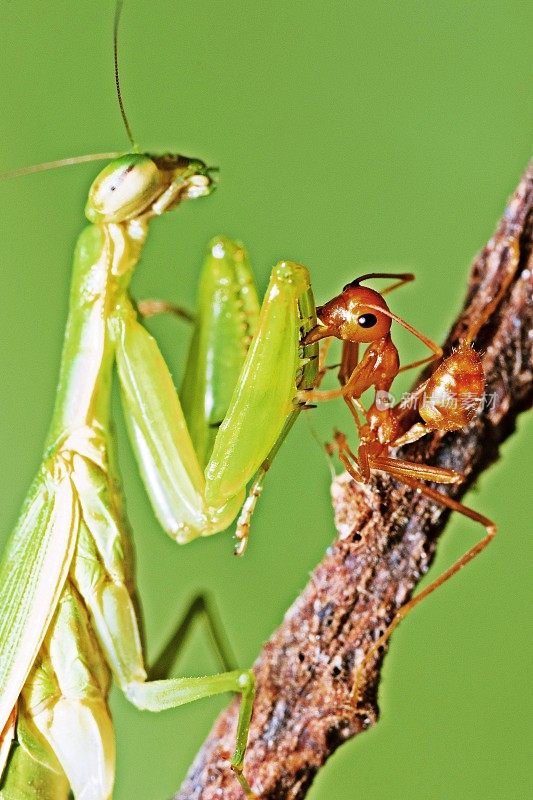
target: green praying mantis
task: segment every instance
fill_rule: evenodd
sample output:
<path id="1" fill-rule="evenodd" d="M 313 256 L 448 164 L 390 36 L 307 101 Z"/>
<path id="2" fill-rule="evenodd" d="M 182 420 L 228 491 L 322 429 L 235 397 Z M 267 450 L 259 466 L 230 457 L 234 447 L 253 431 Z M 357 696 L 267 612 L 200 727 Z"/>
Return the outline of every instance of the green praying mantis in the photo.
<path id="1" fill-rule="evenodd" d="M 85 212 L 90 224 L 80 235 L 75 250 L 69 307 L 55 407 L 41 465 L 28 494 L 0 566 L 0 797 L 4 800 L 62 800 L 72 792 L 76 800 L 106 800 L 113 795 L 115 743 L 107 702 L 111 674 L 128 699 L 139 709 L 159 711 L 228 691 L 242 695 L 232 767 L 247 797 L 255 797 L 242 771 L 254 693 L 254 676 L 250 670 L 233 670 L 206 677 L 149 680 L 136 610 L 129 533 L 112 435 L 110 406 L 113 369 L 116 365 L 129 436 L 152 507 L 163 528 L 180 544 L 227 529 L 245 503 L 239 524 L 242 551 L 264 474 L 303 406 L 296 393 L 313 387 L 317 373 L 318 345 L 300 343 L 317 322 L 307 269 L 289 261 L 275 267 L 261 308 L 244 248 L 221 236 L 212 241 L 200 281 L 198 310 L 180 400 L 158 346 L 140 322 L 128 288 L 147 237 L 150 221 L 186 201 L 208 196 L 214 188 L 212 172 L 202 161 L 178 155 L 151 155 L 135 150 L 112 160 L 98 175 L 90 190 Z M 245 504 L 246 486 L 255 475 L 256 479 Z"/>
<path id="2" fill-rule="evenodd" d="M 259 481 L 300 408 L 295 393 L 315 383 L 317 344 L 301 348 L 299 339 L 317 324 L 307 269 L 287 261 L 276 266 L 260 311 L 244 249 L 221 236 L 212 242 L 200 284 L 200 307 L 182 392 L 185 415 L 157 344 L 139 321 L 127 288 L 153 219 L 187 200 L 209 195 L 213 186 L 208 168 L 199 160 L 167 155 L 160 157 L 131 153 L 114 160 L 95 178 L 85 211 L 91 224 L 83 231 L 76 246 L 69 312 L 55 409 L 41 468 L 33 483 L 6 552 L 0 573 L 0 683 L 0 724 L 5 764 L 15 734 L 18 744 L 9 761 L 0 796 L 13 798 L 22 782 L 36 787 L 34 796 L 61 798 L 71 788 L 76 798 L 103 800 L 111 796 L 114 770 L 114 737 L 106 702 L 110 671 L 129 700 L 140 709 L 158 711 L 222 692 L 239 692 L 242 698 L 233 767 L 247 796 L 254 797 L 242 772 L 254 688 L 252 672 L 238 670 L 207 677 L 147 681 L 134 603 L 127 528 L 110 430 L 110 392 L 113 366 L 116 362 L 129 435 L 151 503 L 164 529 L 179 543 L 226 529 L 243 504 L 246 484 L 259 469 Z"/>

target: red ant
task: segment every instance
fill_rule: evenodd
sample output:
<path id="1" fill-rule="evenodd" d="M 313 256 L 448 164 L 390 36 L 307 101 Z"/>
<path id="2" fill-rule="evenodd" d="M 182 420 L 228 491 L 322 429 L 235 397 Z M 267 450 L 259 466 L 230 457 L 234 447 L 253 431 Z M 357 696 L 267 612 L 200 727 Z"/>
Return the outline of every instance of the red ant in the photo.
<path id="1" fill-rule="evenodd" d="M 509 264 L 498 291 L 469 329 L 455 350 L 439 364 L 429 379 L 416 390 L 414 397 L 421 420 L 408 427 L 401 403 L 393 407 L 384 401 L 396 375 L 403 371 L 442 358 L 441 348 L 390 311 L 383 295 L 415 278 L 412 274 L 371 273 L 361 276 L 344 287 L 342 293 L 317 309 L 319 323 L 305 338 L 304 345 L 327 338 L 322 348 L 318 386 L 326 371 L 325 357 L 333 336 L 343 341 L 339 373 L 340 389 L 327 391 L 313 390 L 300 393 L 302 401 L 311 402 L 342 396 L 355 420 L 359 435 L 357 455 L 350 449 L 345 435 L 337 431 L 335 435 L 340 460 L 355 481 L 368 484 L 372 471 L 385 472 L 435 501 L 483 525 L 487 534 L 431 584 L 400 608 L 385 631 L 373 644 L 358 669 L 353 694 L 357 700 L 360 682 L 367 664 L 386 642 L 397 625 L 415 606 L 480 553 L 494 537 L 497 529 L 491 520 L 421 481 L 455 485 L 464 481 L 464 475 L 456 471 L 398 458 L 391 454 L 391 450 L 415 441 L 432 431 L 446 432 L 459 430 L 470 424 L 479 412 L 483 400 L 485 380 L 482 362 L 472 343 L 481 328 L 495 310 L 514 276 L 519 260 L 517 241 L 511 240 Z M 433 352 L 430 356 L 401 367 L 397 350 L 392 340 L 390 331 L 393 320 L 415 335 Z M 380 293 L 360 284 L 371 278 L 393 278 L 399 280 Z M 376 391 L 376 398 L 368 410 L 363 407 L 360 398 L 372 386 Z M 358 349 L 362 342 L 369 346 L 360 360 Z"/>

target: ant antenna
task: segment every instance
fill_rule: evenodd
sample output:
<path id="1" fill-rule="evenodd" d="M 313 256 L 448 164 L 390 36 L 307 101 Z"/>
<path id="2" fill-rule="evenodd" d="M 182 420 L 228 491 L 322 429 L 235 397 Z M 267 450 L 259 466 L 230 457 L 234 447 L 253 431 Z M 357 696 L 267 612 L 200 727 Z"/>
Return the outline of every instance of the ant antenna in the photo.
<path id="1" fill-rule="evenodd" d="M 24 167 L 13 170 L 0 173 L 0 181 L 63 167 L 73 165 L 95 161 L 106 160 L 113 160 L 123 154 L 119 151 L 115 152 L 100 153 L 71 157 Z"/>
<path id="2" fill-rule="evenodd" d="M 375 272 L 373 273 L 368 273 L 361 276 L 350 282 L 350 283 L 343 287 L 343 291 L 349 288 L 355 288 L 359 286 L 361 282 L 371 279 L 382 278 L 389 279 L 387 278 L 398 279 L 398 282 L 393 284 L 380 292 L 381 295 L 388 293 L 399 286 L 412 281 L 416 278 L 413 273 L 397 273 Z"/>
<path id="3" fill-rule="evenodd" d="M 138 146 L 135 142 L 125 110 L 121 91 L 120 80 L 118 54 L 118 35 L 120 19 L 123 5 L 123 0 L 117 0 L 115 8 L 115 13 L 113 35 L 114 61 L 114 65 L 115 81 L 118 101 L 122 117 L 129 140 L 131 145 L 134 150 L 138 150 Z"/>
<path id="4" fill-rule="evenodd" d="M 433 355 L 409 364 L 402 366 L 398 371 L 399 373 L 417 366 L 421 366 L 438 358 L 441 358 L 443 353 L 442 348 L 404 320 L 396 315 L 388 309 L 383 308 L 377 305 L 370 303 L 365 303 L 365 307 L 375 310 L 395 321 L 421 341 L 428 349 L 432 351 Z"/>

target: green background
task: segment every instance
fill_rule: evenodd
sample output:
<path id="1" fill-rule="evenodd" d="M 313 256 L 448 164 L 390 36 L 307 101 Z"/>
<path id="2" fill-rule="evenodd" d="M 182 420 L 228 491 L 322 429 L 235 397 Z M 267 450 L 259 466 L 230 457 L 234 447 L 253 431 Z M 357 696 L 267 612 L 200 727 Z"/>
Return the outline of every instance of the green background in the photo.
<path id="1" fill-rule="evenodd" d="M 192 203 L 154 225 L 132 289 L 136 297 L 161 296 L 193 306 L 196 278 L 206 241 L 218 231 L 241 239 L 248 245 L 262 291 L 274 262 L 286 256 L 310 266 L 319 302 L 333 295 L 347 280 L 372 269 L 414 270 L 418 281 L 394 296 L 393 309 L 436 340 L 442 339 L 461 302 L 469 261 L 488 238 L 531 153 L 531 38 L 533 6 L 526 2 L 234 2 L 127 0 L 121 35 L 123 93 L 135 135 L 145 149 L 182 151 L 222 166 L 220 190 L 206 202 Z M 503 461 L 486 475 L 468 501 L 500 524 L 500 535 L 487 552 L 420 607 L 396 633 L 381 684 L 382 719 L 375 729 L 340 748 L 318 777 L 309 795 L 312 800 L 371 798 L 519 800 L 531 791 L 531 572 L 533 549 L 530 520 L 532 420 L 523 418 L 518 433 L 503 449 Z M 327 463 L 302 419 L 276 462 L 255 519 L 249 552 L 243 560 L 233 559 L 230 533 L 179 548 L 157 530 L 120 427 L 121 458 L 137 553 L 138 575 L 151 657 L 157 652 L 191 595 L 205 586 L 213 590 L 242 666 L 251 663 L 333 538 Z M 90 164 L 0 184 L 1 481 L 2 537 L 7 536 L 38 463 L 52 408 L 66 308 L 71 251 L 82 224 L 86 191 L 98 167 Z M 1 170 L 71 155 L 127 147 L 114 94 L 112 66 L 112 2 L 2 2 Z M 225 699 L 207 701 L 155 717 L 135 711 L 115 692 L 111 698 L 119 741 L 116 800 L 160 800 L 175 790 Z M 482 535 L 480 529 L 456 517 L 443 538 L 433 576 Z M 177 376 L 183 363 L 188 330 L 171 319 L 151 324 Z M 198 630 L 178 667 L 182 673 L 200 674 L 217 668 Z M 332 403 L 312 414 L 314 427 L 325 440 L 335 424 L 352 431 L 343 411 Z M 417 356 L 419 345 L 400 335 L 403 359 Z"/>

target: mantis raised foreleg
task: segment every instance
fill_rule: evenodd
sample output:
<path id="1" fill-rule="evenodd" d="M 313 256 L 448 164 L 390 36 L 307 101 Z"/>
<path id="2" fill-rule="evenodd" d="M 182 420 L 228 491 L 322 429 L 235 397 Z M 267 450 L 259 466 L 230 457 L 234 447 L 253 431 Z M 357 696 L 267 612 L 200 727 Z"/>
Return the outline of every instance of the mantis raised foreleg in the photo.
<path id="1" fill-rule="evenodd" d="M 125 297 L 114 318 L 117 363 L 130 436 L 154 510 L 164 529 L 180 543 L 226 529 L 242 506 L 246 485 L 282 441 L 301 407 L 295 401 L 295 386 L 312 388 L 317 371 L 317 347 L 311 344 L 299 354 L 298 329 L 305 335 L 313 326 L 316 316 L 306 268 L 286 261 L 274 268 L 260 315 L 252 278 L 243 248 L 219 236 L 211 244 L 200 285 L 200 307 L 182 391 L 184 416 L 167 367 L 154 341 L 139 322 L 129 301 Z"/>
<path id="2" fill-rule="evenodd" d="M 206 430 L 194 432 L 195 442 L 205 441 L 199 462 L 167 369 L 155 342 L 138 322 L 127 288 L 144 243 L 150 220 L 184 200 L 208 194 L 212 185 L 205 164 L 179 156 L 152 157 L 131 153 L 111 163 L 94 182 L 85 212 L 92 223 L 81 235 L 76 249 L 68 320 L 55 411 L 42 465 L 7 549 L 0 573 L 0 728 L 5 769 L 0 795 L 5 800 L 19 799 L 22 784 L 28 798 L 66 798 L 69 784 L 77 800 L 105 800 L 111 796 L 114 771 L 114 738 L 107 705 L 109 670 L 128 698 L 139 708 L 157 711 L 230 690 L 243 695 L 232 766 L 247 796 L 254 797 L 241 771 L 253 698 L 253 673 L 237 670 L 212 676 L 148 681 L 134 606 L 127 523 L 124 516 L 110 428 L 110 391 L 113 362 L 117 361 L 127 421 L 145 482 L 158 517 L 179 541 L 225 528 L 240 508 L 247 480 L 267 457 L 299 408 L 295 403 L 297 385 L 312 385 L 315 351 L 300 352 L 298 332 L 314 325 L 314 310 L 306 269 L 285 261 L 275 268 L 254 336 L 248 341 L 258 313 L 248 278 L 242 281 L 240 249 L 220 238 L 210 249 L 225 274 L 215 287 L 233 281 L 229 297 L 250 294 L 248 319 L 242 298 L 234 334 L 225 342 L 228 361 L 216 360 L 231 377 L 225 400 L 201 404 Z M 213 442 L 212 411 L 219 412 L 229 401 L 229 410 Z M 203 398 L 221 387 L 221 382 L 197 390 Z M 195 391 L 190 367 L 187 385 L 192 397 Z M 278 368 L 263 376 L 268 359 Z M 200 463 L 208 460 L 206 482 Z M 203 325 L 196 349 L 202 351 Z M 10 753 L 11 740 L 19 745 Z"/>

